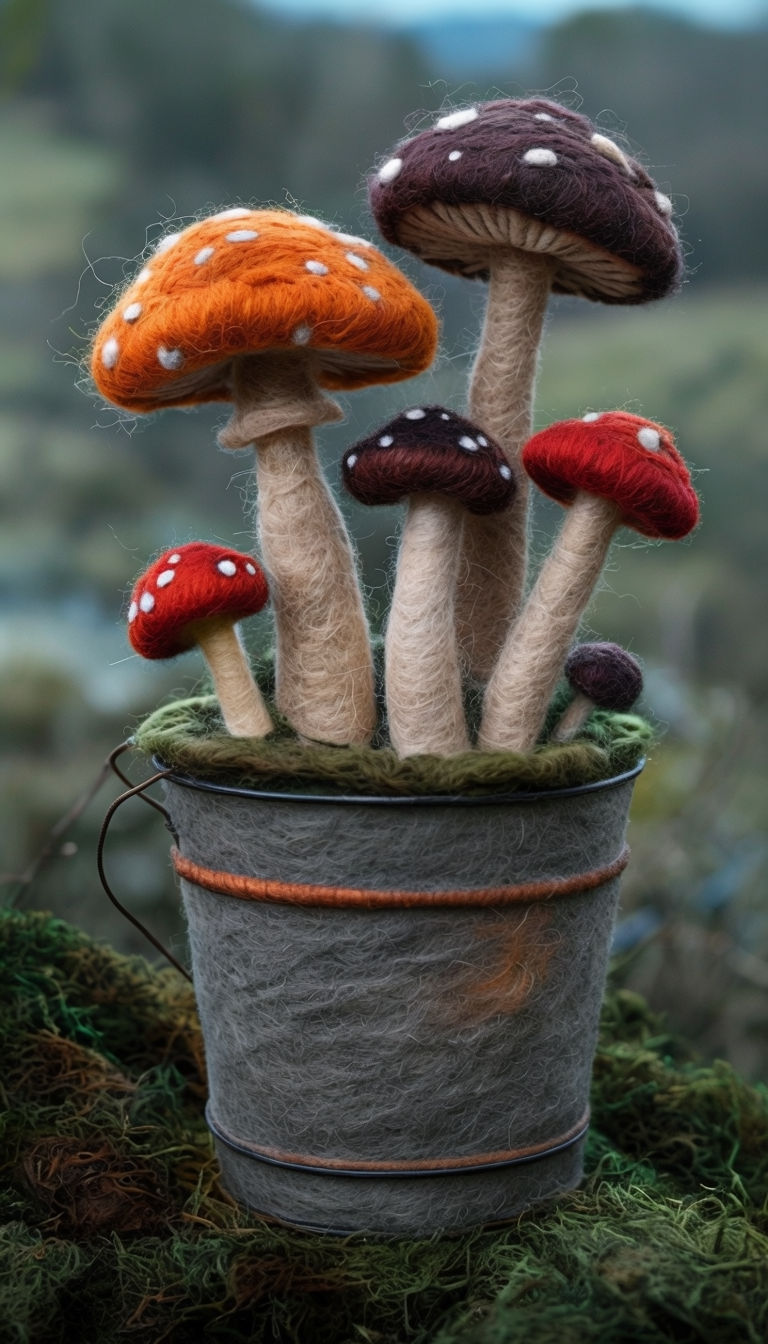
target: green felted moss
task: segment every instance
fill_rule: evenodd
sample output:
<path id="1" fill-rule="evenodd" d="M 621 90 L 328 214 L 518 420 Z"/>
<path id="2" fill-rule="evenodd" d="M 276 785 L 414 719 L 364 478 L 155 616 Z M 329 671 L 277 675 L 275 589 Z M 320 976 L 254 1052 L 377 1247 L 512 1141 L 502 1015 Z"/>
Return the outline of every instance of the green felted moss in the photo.
<path id="1" fill-rule="evenodd" d="M 768 1094 L 741 1081 L 727 1065 L 701 1063 L 633 994 L 608 994 L 595 1070 L 586 1183 L 549 1209 L 527 1212 L 513 1226 L 442 1240 L 395 1242 L 327 1238 L 267 1224 L 236 1206 L 220 1187 L 203 1116 L 202 1046 L 191 990 L 177 973 L 115 954 L 58 919 L 15 912 L 0 916 L 0 1042 L 3 1064 L 0 1122 L 0 1339 L 25 1344 L 103 1344 L 218 1341 L 310 1341 L 315 1344 L 544 1344 L 691 1342 L 761 1344 L 768 1334 Z"/>

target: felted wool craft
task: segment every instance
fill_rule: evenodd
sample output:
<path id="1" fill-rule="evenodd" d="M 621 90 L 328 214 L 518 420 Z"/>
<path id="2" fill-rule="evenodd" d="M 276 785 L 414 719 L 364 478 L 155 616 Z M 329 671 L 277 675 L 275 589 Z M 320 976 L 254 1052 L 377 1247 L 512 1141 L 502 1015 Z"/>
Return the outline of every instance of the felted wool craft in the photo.
<path id="1" fill-rule="evenodd" d="M 698 523 L 699 505 L 688 471 L 668 428 L 629 413 L 618 411 L 601 413 L 590 412 L 581 419 L 560 422 L 531 437 L 522 454 L 523 466 L 538 486 L 568 508 L 567 517 L 521 613 L 509 631 L 485 693 L 479 742 L 482 747 L 526 751 L 536 742 L 569 646 L 601 571 L 613 535 L 620 526 L 627 526 L 648 537 L 674 540 L 686 536 Z"/>
<path id="2" fill-rule="evenodd" d="M 226 448 L 257 447 L 258 531 L 273 598 L 278 656 L 278 705 L 302 735 L 339 744 L 368 741 L 374 726 L 374 700 L 369 640 L 351 545 L 342 517 L 323 477 L 312 444 L 312 426 L 340 417 L 340 411 L 321 389 L 348 389 L 407 378 L 429 366 L 435 351 L 438 324 L 430 306 L 388 260 L 367 241 L 336 232 L 316 219 L 280 210 L 252 210 L 237 206 L 164 237 L 97 332 L 90 367 L 99 392 L 120 407 L 141 412 L 208 401 L 232 401 L 235 412 L 219 439 Z"/>
<path id="3" fill-rule="evenodd" d="M 349 493 L 365 504 L 384 504 L 408 500 L 385 639 L 386 709 L 390 740 L 399 757 L 421 753 L 446 755 L 469 750 L 455 622 L 455 594 L 465 512 L 486 514 L 506 507 L 515 492 L 515 480 L 501 450 L 469 421 L 438 405 L 408 409 L 348 450 L 343 461 L 343 481 Z"/>
<path id="4" fill-rule="evenodd" d="M 571 702 L 556 724 L 551 736 L 553 741 L 564 742 L 575 736 L 595 706 L 624 712 L 632 708 L 642 691 L 643 679 L 640 664 L 631 654 L 614 643 L 595 642 L 577 645 L 568 656 L 565 665 L 565 674 L 574 694 Z"/>
<path id="5" fill-rule="evenodd" d="M 196 645 L 200 646 L 213 678 L 226 727 L 232 735 L 262 737 L 272 729 L 272 722 L 260 691 L 253 678 L 237 633 L 236 622 L 263 609 L 269 595 L 264 574 L 252 557 L 221 546 L 194 541 L 162 554 L 135 583 L 128 610 L 128 635 L 134 650 L 147 659 L 170 659 Z"/>
<path id="6" fill-rule="evenodd" d="M 490 280 L 485 323 L 469 391 L 469 415 L 500 443 L 512 465 L 529 435 L 537 355 L 548 296 L 552 290 L 609 303 L 641 303 L 670 294 L 681 281 L 682 259 L 669 198 L 658 191 L 645 169 L 585 117 L 548 100 L 534 97 L 481 103 L 439 117 L 434 126 L 398 144 L 370 180 L 370 204 L 384 238 L 449 271 Z M 465 566 L 459 592 L 460 642 L 469 654 L 474 675 L 487 679 L 503 641 L 507 620 L 517 612 L 525 588 L 527 492 L 523 483 L 508 514 L 470 520 L 464 531 Z"/>

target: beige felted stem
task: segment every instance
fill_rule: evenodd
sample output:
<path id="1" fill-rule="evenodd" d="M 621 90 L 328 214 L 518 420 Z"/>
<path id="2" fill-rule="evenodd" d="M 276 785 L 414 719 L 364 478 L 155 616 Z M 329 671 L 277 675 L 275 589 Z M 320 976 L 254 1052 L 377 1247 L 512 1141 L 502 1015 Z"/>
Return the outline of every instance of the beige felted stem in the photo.
<path id="1" fill-rule="evenodd" d="M 391 743 L 400 758 L 420 754 L 450 755 L 470 749 L 463 707 L 461 678 L 455 629 L 454 601 L 463 511 L 458 502 L 432 494 L 411 496 L 402 534 L 395 584 L 385 640 L 385 679 L 388 722 Z"/>
<path id="2" fill-rule="evenodd" d="M 224 723 L 229 733 L 235 737 L 264 737 L 272 730 L 273 724 L 261 694 L 253 678 L 234 624 L 228 619 L 200 621 L 195 631 L 197 641 L 211 672 Z"/>
<path id="3" fill-rule="evenodd" d="M 622 521 L 620 510 L 610 501 L 579 492 L 568 511 L 563 525 L 520 615 L 510 629 L 486 689 L 478 746 L 487 750 L 529 751 L 534 747 L 571 642 L 598 579 L 614 533 Z"/>
<path id="4" fill-rule="evenodd" d="M 551 257 L 509 248 L 495 248 L 491 254 L 489 290 L 483 332 L 470 383 L 469 406 L 471 419 L 498 441 L 512 467 L 516 469 L 521 450 L 531 433 L 534 388 L 539 348 L 554 267 Z M 457 602 L 458 638 L 472 674 L 482 681 L 488 678 L 501 648 L 508 624 L 521 605 L 526 579 L 528 490 L 526 477 L 516 471 L 518 488 L 514 501 L 506 511 L 485 516 L 470 515 L 466 520 Z"/>
<path id="5" fill-rule="evenodd" d="M 594 702 L 582 692 L 576 692 L 573 698 L 561 716 L 552 732 L 550 740 L 557 743 L 566 743 L 573 738 L 584 724 L 595 706 Z"/>
<path id="6" fill-rule="evenodd" d="M 250 356 L 242 356 L 233 361 L 230 376 L 231 395 L 234 407 L 230 420 L 218 435 L 219 443 L 226 449 L 235 450 L 247 447 L 265 436 L 292 426 L 314 426 L 339 420 L 344 417 L 337 404 L 321 393 L 313 375 L 313 356 L 309 350 L 283 351 L 273 350 Z"/>

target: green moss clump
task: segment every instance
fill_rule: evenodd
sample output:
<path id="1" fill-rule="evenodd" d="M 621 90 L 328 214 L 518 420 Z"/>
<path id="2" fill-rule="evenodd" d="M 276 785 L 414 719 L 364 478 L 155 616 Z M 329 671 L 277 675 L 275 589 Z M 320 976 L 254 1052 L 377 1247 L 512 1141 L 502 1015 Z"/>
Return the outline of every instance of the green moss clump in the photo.
<path id="1" fill-rule="evenodd" d="M 18 1344 L 104 1344 L 218 1341 L 307 1341 L 317 1344 L 561 1344 L 762 1343 L 768 1335 L 768 1094 L 748 1086 L 725 1064 L 704 1065 L 630 992 L 607 996 L 595 1066 L 586 1181 L 551 1207 L 527 1212 L 506 1228 L 424 1241 L 339 1240 L 279 1227 L 237 1206 L 221 1187 L 203 1115 L 205 1090 L 202 1042 L 190 987 L 177 973 L 118 955 L 62 922 L 38 913 L 0 915 L 0 1042 L 3 1064 L 0 1122 L 0 1339 Z"/>

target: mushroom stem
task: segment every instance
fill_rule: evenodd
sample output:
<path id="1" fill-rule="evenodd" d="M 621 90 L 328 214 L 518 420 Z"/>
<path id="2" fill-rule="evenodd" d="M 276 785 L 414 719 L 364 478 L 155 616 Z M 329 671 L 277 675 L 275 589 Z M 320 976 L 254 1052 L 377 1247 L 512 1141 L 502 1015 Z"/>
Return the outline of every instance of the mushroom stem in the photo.
<path id="1" fill-rule="evenodd" d="M 552 732 L 550 740 L 555 743 L 562 744 L 571 740 L 586 722 L 590 714 L 595 707 L 595 702 L 582 692 L 577 691 L 557 722 Z"/>
<path id="2" fill-rule="evenodd" d="M 469 402 L 471 419 L 498 441 L 513 468 L 531 431 L 534 386 L 542 329 L 555 266 L 553 258 L 516 249 L 497 248 L 491 253 L 489 290 L 483 332 L 470 383 Z M 527 481 L 521 472 L 516 498 L 506 511 L 485 516 L 472 516 L 466 519 L 457 604 L 458 637 L 473 675 L 482 681 L 489 677 L 503 642 L 508 622 L 516 615 L 524 594 L 527 563 Z"/>
<path id="3" fill-rule="evenodd" d="M 235 626 L 231 621 L 222 618 L 199 621 L 195 629 L 196 639 L 210 669 L 225 726 L 233 737 L 264 737 L 272 730 L 273 724 L 259 689 L 254 680 Z"/>
<path id="4" fill-rule="evenodd" d="M 385 683 L 390 742 L 400 758 L 417 754 L 449 755 L 470 749 L 463 707 L 461 678 L 455 630 L 454 601 L 463 511 L 459 502 L 431 494 L 411 495 L 402 534 L 395 585 L 385 639 Z"/>
<path id="5" fill-rule="evenodd" d="M 478 745 L 485 750 L 529 751 L 534 747 L 572 639 L 598 579 L 613 536 L 621 522 L 621 511 L 613 502 L 578 491 L 520 615 L 509 630 L 486 690 Z"/>
<path id="6" fill-rule="evenodd" d="M 276 631 L 276 705 L 302 737 L 340 745 L 368 743 L 375 726 L 376 716 L 372 655 L 353 549 L 342 516 L 323 475 L 313 443 L 312 425 L 339 418 L 338 407 L 319 392 L 312 374 L 311 352 L 277 351 L 269 354 L 266 374 L 263 354 L 237 359 L 232 375 L 235 415 L 219 439 L 228 448 L 252 443 L 256 450 L 257 528 L 262 557 L 269 576 Z"/>

